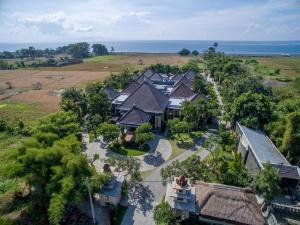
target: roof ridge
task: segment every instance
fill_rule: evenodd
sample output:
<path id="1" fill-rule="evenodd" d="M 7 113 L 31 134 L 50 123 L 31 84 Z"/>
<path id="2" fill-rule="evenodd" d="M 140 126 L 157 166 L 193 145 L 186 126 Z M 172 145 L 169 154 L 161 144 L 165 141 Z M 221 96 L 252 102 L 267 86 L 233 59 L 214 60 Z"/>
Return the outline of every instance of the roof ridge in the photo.
<path id="1" fill-rule="evenodd" d="M 161 96 L 165 96 L 167 98 L 169 97 L 167 96 L 153 86 L 151 85 L 146 82 L 144 83 L 147 83 L 147 84 L 150 88 L 150 90 L 154 98 L 158 105 L 160 105 L 162 108 L 162 106 L 158 100 L 157 102 L 157 99 L 154 93 L 157 93 L 161 95 Z"/>

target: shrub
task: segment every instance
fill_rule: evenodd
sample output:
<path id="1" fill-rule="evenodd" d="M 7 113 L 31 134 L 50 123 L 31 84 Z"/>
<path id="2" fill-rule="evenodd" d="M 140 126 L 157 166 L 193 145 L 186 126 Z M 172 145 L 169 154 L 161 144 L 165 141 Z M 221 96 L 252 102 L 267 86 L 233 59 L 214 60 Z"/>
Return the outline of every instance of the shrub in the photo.
<path id="1" fill-rule="evenodd" d="M 177 53 L 182 56 L 186 56 L 190 55 L 191 52 L 189 52 L 191 51 L 185 48 L 182 49 Z"/>

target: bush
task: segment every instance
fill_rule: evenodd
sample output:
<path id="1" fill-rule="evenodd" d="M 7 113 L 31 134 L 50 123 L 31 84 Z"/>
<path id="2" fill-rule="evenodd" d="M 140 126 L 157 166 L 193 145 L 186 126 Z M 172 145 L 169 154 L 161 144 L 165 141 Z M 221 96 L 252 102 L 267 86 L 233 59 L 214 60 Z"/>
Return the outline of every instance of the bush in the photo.
<path id="1" fill-rule="evenodd" d="M 182 49 L 177 53 L 182 56 L 186 56 L 190 55 L 191 52 L 189 52 L 191 51 L 185 48 Z"/>
<path id="2" fill-rule="evenodd" d="M 192 53 L 192 55 L 196 56 L 199 55 L 199 51 L 195 50 L 193 50 Z"/>

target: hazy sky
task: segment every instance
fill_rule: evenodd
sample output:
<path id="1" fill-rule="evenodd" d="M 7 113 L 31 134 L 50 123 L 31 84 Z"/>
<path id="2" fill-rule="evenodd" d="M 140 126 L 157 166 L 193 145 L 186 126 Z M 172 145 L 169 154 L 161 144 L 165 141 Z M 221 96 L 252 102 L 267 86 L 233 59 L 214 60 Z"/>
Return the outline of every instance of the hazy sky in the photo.
<path id="1" fill-rule="evenodd" d="M 57 42 L 80 41 L 123 40 L 300 40 L 300 0 L 47 0 L 0 0 L 0 42 Z"/>

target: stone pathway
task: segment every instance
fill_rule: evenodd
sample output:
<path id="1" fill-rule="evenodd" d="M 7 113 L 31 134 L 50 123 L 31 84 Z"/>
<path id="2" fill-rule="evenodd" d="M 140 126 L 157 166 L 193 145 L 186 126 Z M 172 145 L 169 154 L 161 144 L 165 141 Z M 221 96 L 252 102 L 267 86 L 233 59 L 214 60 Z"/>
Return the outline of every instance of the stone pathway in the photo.
<path id="1" fill-rule="evenodd" d="M 155 135 L 155 139 L 148 143 L 150 147 L 149 152 L 144 154 L 140 156 L 135 156 L 141 160 L 141 172 L 148 171 L 154 169 L 168 160 L 172 153 L 172 148 L 170 142 L 164 137 L 160 135 Z M 113 156 L 118 157 L 126 157 L 124 156 L 113 152 L 108 149 L 106 144 L 101 141 L 97 141 L 88 144 L 86 148 L 85 152 L 89 160 L 92 161 L 95 154 L 99 154 L 99 159 L 93 163 L 98 171 L 101 171 L 106 159 Z"/>
<path id="2" fill-rule="evenodd" d="M 139 185 L 128 190 L 128 198 L 122 199 L 121 204 L 128 206 L 128 208 L 124 217 L 121 225 L 154 225 L 155 223 L 153 217 L 153 210 L 156 205 L 160 203 L 164 196 L 165 195 L 166 187 L 162 185 L 160 173 L 161 169 L 169 165 L 176 160 L 183 161 L 193 154 L 196 154 L 200 156 L 202 160 L 210 153 L 205 149 L 197 153 L 198 148 L 201 147 L 210 134 L 205 134 L 198 142 L 195 147 L 185 151 L 185 152 L 173 159 L 164 163 L 160 166 L 151 171 L 149 175 L 145 177 L 144 181 Z"/>

